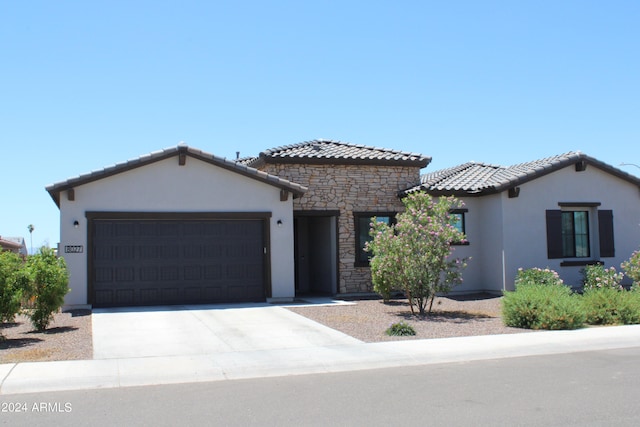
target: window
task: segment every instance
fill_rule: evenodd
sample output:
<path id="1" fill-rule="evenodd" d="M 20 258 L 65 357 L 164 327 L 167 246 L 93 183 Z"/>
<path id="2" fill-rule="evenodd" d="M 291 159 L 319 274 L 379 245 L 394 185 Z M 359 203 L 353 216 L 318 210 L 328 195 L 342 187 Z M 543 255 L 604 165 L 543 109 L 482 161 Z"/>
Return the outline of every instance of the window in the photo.
<path id="1" fill-rule="evenodd" d="M 368 266 L 371 253 L 367 252 L 364 250 L 366 242 L 371 241 L 371 236 L 369 235 L 370 225 L 374 216 L 378 222 L 383 222 L 389 225 L 395 223 L 395 212 L 356 212 L 354 215 L 355 222 L 356 250 L 355 266 Z"/>
<path id="2" fill-rule="evenodd" d="M 452 212 L 451 215 L 452 220 L 452 224 L 456 229 L 462 233 L 465 233 L 465 229 L 464 214 L 463 212 Z"/>
<path id="3" fill-rule="evenodd" d="M 564 211 L 561 213 L 562 223 L 562 252 L 563 258 L 577 258 L 590 256 L 589 241 L 589 218 L 588 211 Z"/>
<path id="4" fill-rule="evenodd" d="M 613 214 L 611 210 L 602 210 L 596 209 L 601 203 L 559 203 L 561 210 L 546 210 L 547 246 L 549 259 L 585 258 L 594 259 L 615 256 L 615 252 L 613 220 Z M 581 265 L 585 261 L 567 261 L 563 265 Z"/>
<path id="5" fill-rule="evenodd" d="M 450 211 L 450 217 L 452 220 L 452 225 L 459 231 L 465 235 L 465 240 L 458 242 L 452 242 L 452 245 L 467 245 L 470 243 L 466 239 L 466 228 L 465 215 L 468 209 L 455 209 Z"/>

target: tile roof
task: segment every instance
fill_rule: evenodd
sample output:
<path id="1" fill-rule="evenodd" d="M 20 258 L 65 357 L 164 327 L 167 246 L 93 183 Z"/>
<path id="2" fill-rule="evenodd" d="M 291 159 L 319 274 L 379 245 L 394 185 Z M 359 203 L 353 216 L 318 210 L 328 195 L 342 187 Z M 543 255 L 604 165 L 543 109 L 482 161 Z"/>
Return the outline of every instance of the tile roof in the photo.
<path id="1" fill-rule="evenodd" d="M 142 166 L 182 154 L 204 161 L 211 164 L 269 184 L 291 192 L 295 198 L 300 196 L 306 192 L 307 188 L 303 186 L 234 161 L 208 153 L 181 143 L 176 146 L 157 151 L 113 165 L 46 186 L 46 189 L 55 202 L 59 206 L 61 192 L 83 184 L 98 180 Z"/>
<path id="2" fill-rule="evenodd" d="M 568 166 L 578 164 L 583 161 L 585 165 L 591 165 L 614 175 L 640 187 L 640 179 L 623 171 L 578 151 L 571 152 L 538 160 L 505 167 L 482 163 L 470 162 L 449 168 L 436 171 L 422 175 L 420 184 L 400 192 L 401 196 L 417 191 L 426 191 L 433 195 L 475 196 L 498 193 Z"/>
<path id="3" fill-rule="evenodd" d="M 259 157 L 247 160 L 249 165 L 258 166 L 267 163 L 304 163 L 327 164 L 345 164 L 398 165 L 424 167 L 430 163 L 431 158 L 420 154 L 370 146 L 352 144 L 333 140 L 316 139 L 291 145 L 282 146 L 266 150 L 260 153 Z"/>

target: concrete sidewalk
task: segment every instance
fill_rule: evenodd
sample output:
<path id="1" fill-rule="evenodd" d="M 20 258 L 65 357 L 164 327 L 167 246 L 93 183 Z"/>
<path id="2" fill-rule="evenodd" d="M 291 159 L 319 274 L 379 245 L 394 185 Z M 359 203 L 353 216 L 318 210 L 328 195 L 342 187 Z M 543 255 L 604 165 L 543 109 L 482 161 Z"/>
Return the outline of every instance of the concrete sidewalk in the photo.
<path id="1" fill-rule="evenodd" d="M 626 326 L 590 328 L 573 331 L 550 331 L 519 334 L 352 344 L 250 351 L 235 351 L 217 354 L 124 358 L 96 360 L 22 363 L 0 365 L 0 395 L 67 390 L 122 387 L 226 380 L 335 372 L 503 358 L 635 347 L 640 347 L 640 325 Z"/>

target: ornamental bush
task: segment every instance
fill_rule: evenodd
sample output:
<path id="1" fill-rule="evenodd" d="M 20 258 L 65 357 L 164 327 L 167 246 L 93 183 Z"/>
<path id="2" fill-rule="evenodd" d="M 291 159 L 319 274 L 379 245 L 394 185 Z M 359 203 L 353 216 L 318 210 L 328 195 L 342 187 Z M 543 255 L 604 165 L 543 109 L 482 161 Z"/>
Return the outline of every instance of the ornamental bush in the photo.
<path id="1" fill-rule="evenodd" d="M 586 322 L 590 324 L 603 325 L 614 325 L 635 324 L 640 323 L 640 292 L 634 291 L 630 292 L 623 289 L 619 289 L 611 287 L 602 287 L 585 290 L 581 299 L 584 311 L 586 315 Z"/>
<path id="2" fill-rule="evenodd" d="M 398 264 L 402 260 L 399 258 L 400 250 L 395 247 L 399 241 L 388 234 L 394 233 L 394 227 L 378 226 L 374 223 L 371 223 L 372 229 L 376 230 L 378 234 L 378 238 L 373 242 L 367 244 L 371 251 L 374 247 L 376 256 L 370 259 L 370 266 L 374 291 L 381 295 L 385 302 L 390 301 L 391 293 L 395 290 L 402 289 L 395 275 L 398 269 Z"/>
<path id="3" fill-rule="evenodd" d="M 521 268 L 518 271 L 515 281 L 515 285 L 516 289 L 523 286 L 530 285 L 554 285 L 552 286 L 563 285 L 563 281 L 560 278 L 557 272 L 548 268 L 545 269 L 537 268 L 538 267 L 525 270 Z"/>
<path id="4" fill-rule="evenodd" d="M 622 281 L 624 274 L 622 273 L 617 273 L 615 267 L 611 267 L 606 269 L 601 265 L 588 265 L 583 270 L 583 289 L 585 292 L 590 290 L 602 288 L 608 288 L 616 290 L 624 290 L 620 283 Z"/>
<path id="5" fill-rule="evenodd" d="M 390 336 L 415 336 L 416 334 L 415 329 L 410 325 L 404 322 L 400 322 L 392 324 L 386 331 L 386 334 Z"/>
<path id="6" fill-rule="evenodd" d="M 640 250 L 636 250 L 631 256 L 630 259 L 626 261 L 621 264 L 621 268 L 624 270 L 626 275 L 631 278 L 635 287 L 640 287 Z"/>
<path id="7" fill-rule="evenodd" d="M 54 313 L 58 311 L 62 306 L 64 302 L 64 296 L 69 292 L 68 283 L 68 277 L 65 260 L 62 258 L 57 257 L 52 249 L 43 247 L 38 254 L 29 257 L 27 263 L 33 282 L 33 294 L 35 298 L 33 303 L 33 307 L 29 310 L 28 314 L 34 327 L 39 331 L 45 330 L 51 322 Z"/>
<path id="8" fill-rule="evenodd" d="M 370 263 L 374 289 L 386 298 L 394 288 L 403 290 L 408 298 L 412 313 L 417 305 L 420 314 L 431 313 L 433 301 L 437 293 L 445 294 L 462 281 L 462 271 L 466 266 L 466 259 L 450 258 L 453 249 L 452 242 L 463 242 L 465 237 L 454 225 L 455 219 L 450 213 L 452 209 L 460 207 L 462 203 L 454 198 L 441 197 L 436 200 L 425 193 L 415 193 L 404 198 L 405 212 L 398 214 L 396 225 L 390 225 L 374 221 L 371 226 L 370 234 L 373 240 L 368 242 L 365 249 L 373 254 Z"/>
<path id="9" fill-rule="evenodd" d="M 516 290 L 512 292 L 506 292 L 503 297 L 502 306 L 503 323 L 507 326 L 532 329 L 574 329 L 582 327 L 586 318 L 580 303 L 579 296 L 574 295 L 569 287 L 565 286 L 555 271 L 548 269 L 535 268 L 527 270 L 519 270 L 516 280 Z"/>
<path id="10" fill-rule="evenodd" d="M 28 272 L 25 268 L 24 261 L 20 255 L 6 251 L 0 251 L 0 322 L 10 322 L 14 320 L 16 315 L 20 312 L 22 299 L 28 296 L 30 288 L 30 278 Z"/>

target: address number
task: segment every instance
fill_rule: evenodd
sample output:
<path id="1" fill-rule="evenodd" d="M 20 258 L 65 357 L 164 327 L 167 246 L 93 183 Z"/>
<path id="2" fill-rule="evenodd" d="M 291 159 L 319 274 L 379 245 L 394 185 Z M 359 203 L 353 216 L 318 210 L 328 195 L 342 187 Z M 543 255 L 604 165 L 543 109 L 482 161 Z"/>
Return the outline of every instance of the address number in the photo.
<path id="1" fill-rule="evenodd" d="M 82 253 L 83 251 L 83 246 L 81 245 L 66 245 L 65 248 L 65 253 Z"/>

